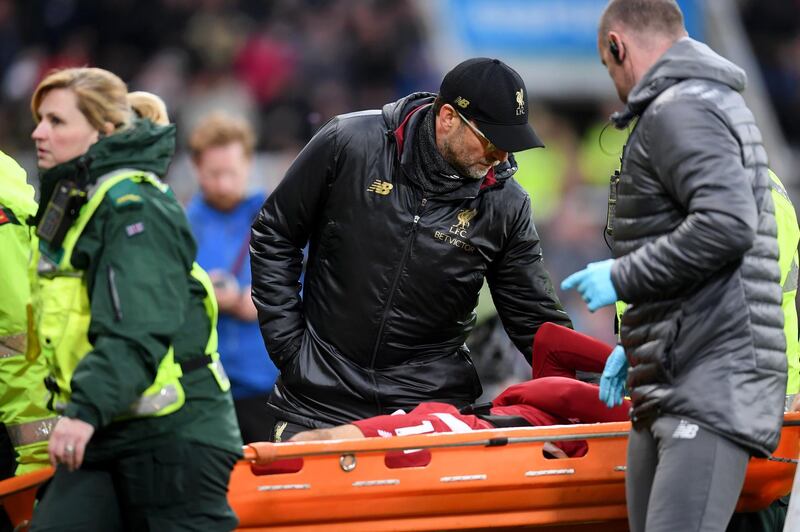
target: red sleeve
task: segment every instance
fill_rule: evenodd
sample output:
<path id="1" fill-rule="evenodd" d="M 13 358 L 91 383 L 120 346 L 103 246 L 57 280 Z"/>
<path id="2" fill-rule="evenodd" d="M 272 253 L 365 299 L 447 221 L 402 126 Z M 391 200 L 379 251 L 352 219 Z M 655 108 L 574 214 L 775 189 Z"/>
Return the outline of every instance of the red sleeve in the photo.
<path id="1" fill-rule="evenodd" d="M 589 423 L 619 421 L 627 421 L 629 417 L 630 402 L 623 399 L 623 404 L 614 408 L 608 408 L 599 398 L 599 388 L 595 385 L 569 378 L 559 377 L 546 377 L 512 385 L 500 394 L 492 403 L 496 407 L 514 405 L 529 405 L 558 418 L 574 423 Z"/>
<path id="2" fill-rule="evenodd" d="M 457 432 L 464 432 L 483 429 L 494 428 L 491 424 L 472 415 L 461 414 L 454 406 L 443 403 L 430 402 L 421 404 L 409 413 L 378 416 L 352 422 L 367 437 L 384 437 L 417 434 Z"/>

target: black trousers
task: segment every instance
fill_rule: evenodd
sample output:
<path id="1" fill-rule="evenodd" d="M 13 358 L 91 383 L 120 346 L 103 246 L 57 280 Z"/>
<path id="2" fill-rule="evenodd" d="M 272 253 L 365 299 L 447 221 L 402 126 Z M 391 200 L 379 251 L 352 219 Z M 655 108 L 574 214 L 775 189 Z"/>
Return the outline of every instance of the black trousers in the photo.
<path id="1" fill-rule="evenodd" d="M 13 446 L 10 441 L 7 431 L 4 424 L 0 423 L 0 480 L 13 477 L 17 465 L 15 452 Z M 0 532 L 12 532 L 13 526 L 4 509 L 0 506 Z"/>
<path id="2" fill-rule="evenodd" d="M 732 518 L 725 532 L 782 532 L 784 528 L 790 497 L 786 496 L 775 501 L 768 507 L 760 511 L 754 512 L 744 512 L 734 513 Z"/>
<path id="3" fill-rule="evenodd" d="M 271 441 L 273 432 L 274 418 L 272 414 L 266 405 L 269 397 L 269 393 L 263 395 L 238 399 L 234 399 L 234 406 L 237 419 L 240 429 L 243 442 L 246 443 L 264 441 Z"/>
<path id="4" fill-rule="evenodd" d="M 176 442 L 151 451 L 139 453 L 110 462 L 87 464 L 72 473 L 60 466 L 34 512 L 30 532 L 47 531 L 103 532 L 124 531 L 148 532 L 167 531 L 228 532 L 238 526 L 238 520 L 227 502 L 228 483 L 236 457 L 233 453 L 189 442 Z"/>
<path id="5" fill-rule="evenodd" d="M 313 427 L 301 425 L 293 422 L 279 419 L 275 419 L 270 429 L 270 438 L 266 441 L 279 442 L 286 442 L 297 433 L 313 429 Z"/>

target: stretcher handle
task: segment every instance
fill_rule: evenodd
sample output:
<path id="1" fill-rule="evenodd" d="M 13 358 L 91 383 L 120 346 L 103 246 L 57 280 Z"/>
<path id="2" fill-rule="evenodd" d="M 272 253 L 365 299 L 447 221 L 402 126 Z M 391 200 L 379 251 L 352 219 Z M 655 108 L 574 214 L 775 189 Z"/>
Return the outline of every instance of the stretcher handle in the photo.
<path id="1" fill-rule="evenodd" d="M 390 439 L 382 438 L 368 438 L 360 440 L 338 440 L 274 443 L 268 442 L 254 442 L 244 446 L 243 451 L 245 460 L 261 465 L 265 465 L 280 459 L 289 459 L 332 454 L 351 454 L 357 452 L 385 452 L 416 448 L 426 449 L 481 446 L 490 447 L 513 444 L 578 440 L 589 440 L 626 437 L 630 426 L 629 422 L 615 422 L 578 425 L 568 425 L 531 428 L 512 428 L 483 430 L 464 433 L 450 433 L 398 436 Z M 784 415 L 784 426 L 795 426 L 800 424 L 800 412 L 791 412 Z"/>
<path id="2" fill-rule="evenodd" d="M 0 499 L 26 490 L 44 483 L 54 474 L 54 469 L 48 465 L 48 467 L 29 473 L 22 475 L 13 477 L 0 481 Z"/>
<path id="3" fill-rule="evenodd" d="M 268 442 L 258 442 L 244 445 L 243 450 L 244 460 L 263 465 L 275 461 L 277 457 L 277 450 L 274 443 Z"/>
<path id="4" fill-rule="evenodd" d="M 350 454 L 362 452 L 378 452 L 401 451 L 409 449 L 426 449 L 468 447 L 494 447 L 525 443 L 541 443 L 557 441 L 592 439 L 621 438 L 627 437 L 629 422 L 605 424 L 544 427 L 535 430 L 535 437 L 528 428 L 518 428 L 483 430 L 466 433 L 450 433 L 398 436 L 389 439 L 383 438 L 369 438 L 357 440 L 334 440 L 272 443 L 268 442 L 254 442 L 244 446 L 243 451 L 244 459 L 259 465 L 265 465 L 277 460 L 336 454 Z"/>

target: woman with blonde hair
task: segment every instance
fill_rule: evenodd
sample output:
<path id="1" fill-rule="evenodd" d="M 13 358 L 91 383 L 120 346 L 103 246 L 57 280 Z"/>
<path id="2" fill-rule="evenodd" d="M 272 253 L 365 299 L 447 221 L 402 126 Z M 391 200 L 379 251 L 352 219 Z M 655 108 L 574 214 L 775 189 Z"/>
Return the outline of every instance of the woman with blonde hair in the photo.
<path id="1" fill-rule="evenodd" d="M 126 85 L 112 73 L 98 68 L 70 68 L 46 76 L 33 94 L 31 108 L 37 125 L 33 133 L 41 179 L 40 207 L 33 220 L 40 240 L 38 270 L 38 335 L 42 353 L 50 363 L 50 406 L 62 415 L 49 438 L 50 461 L 58 470 L 35 512 L 31 530 L 106 530 L 124 527 L 129 530 L 231 530 L 238 523 L 226 500 L 228 477 L 242 446 L 226 378 L 216 351 L 216 305 L 208 276 L 194 263 L 195 247 L 183 210 L 159 177 L 164 175 L 174 153 L 175 126 L 155 124 L 134 100 L 132 107 Z"/>
<path id="2" fill-rule="evenodd" d="M 148 119 L 158 125 L 169 125 L 169 118 L 166 105 L 162 99 L 156 95 L 145 91 L 129 92 L 127 99 L 135 114 L 140 118 Z"/>

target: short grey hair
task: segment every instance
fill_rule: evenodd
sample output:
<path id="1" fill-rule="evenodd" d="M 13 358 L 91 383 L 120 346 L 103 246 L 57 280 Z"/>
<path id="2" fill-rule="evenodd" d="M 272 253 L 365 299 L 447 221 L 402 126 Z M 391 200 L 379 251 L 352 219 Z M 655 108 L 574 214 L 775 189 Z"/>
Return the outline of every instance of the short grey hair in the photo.
<path id="1" fill-rule="evenodd" d="M 601 17 L 599 29 L 599 35 L 604 38 L 614 25 L 619 24 L 630 30 L 638 32 L 658 33 L 670 37 L 679 38 L 686 34 L 683 15 L 675 0 L 611 0 L 606 7 Z"/>

